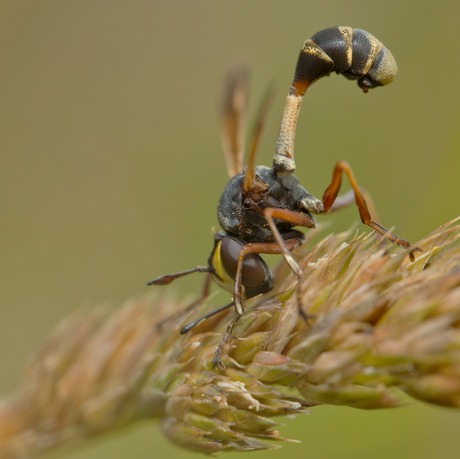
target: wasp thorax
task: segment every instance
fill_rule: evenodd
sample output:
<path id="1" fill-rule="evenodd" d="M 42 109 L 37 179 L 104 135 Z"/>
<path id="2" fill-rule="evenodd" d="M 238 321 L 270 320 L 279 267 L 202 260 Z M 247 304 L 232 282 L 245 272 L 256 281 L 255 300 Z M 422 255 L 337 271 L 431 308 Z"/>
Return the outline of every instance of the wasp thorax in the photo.
<path id="1" fill-rule="evenodd" d="M 256 171 L 258 178 L 266 184 L 266 190 L 262 193 L 243 193 L 244 172 L 232 178 L 228 183 L 221 196 L 218 206 L 218 216 L 220 225 L 229 235 L 243 239 L 247 242 L 273 242 L 273 234 L 264 215 L 264 210 L 268 208 L 274 208 L 297 212 L 308 213 L 310 208 L 314 213 L 318 213 L 317 209 L 321 202 L 308 193 L 299 183 L 298 179 L 292 174 L 278 174 L 272 169 L 265 166 L 257 166 Z M 289 230 L 297 224 L 279 219 L 275 219 L 276 228 L 282 232 Z"/>

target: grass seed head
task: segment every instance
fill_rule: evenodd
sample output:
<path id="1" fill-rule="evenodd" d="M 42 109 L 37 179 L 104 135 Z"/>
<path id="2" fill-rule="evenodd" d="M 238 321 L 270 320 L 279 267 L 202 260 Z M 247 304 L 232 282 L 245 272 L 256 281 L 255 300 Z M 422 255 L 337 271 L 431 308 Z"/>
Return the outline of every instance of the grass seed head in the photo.
<path id="1" fill-rule="evenodd" d="M 460 407 L 460 260 L 459 227 L 454 220 L 444 225 L 415 245 L 423 249 L 411 263 L 408 253 L 372 236 L 330 235 L 306 251 L 299 263 L 304 272 L 302 283 L 302 304 L 310 319 L 306 322 L 298 314 L 295 291 L 295 277 L 281 266 L 277 270 L 278 283 L 276 291 L 252 302 L 234 329 L 224 352 L 225 370 L 212 371 L 212 357 L 233 312 L 229 310 L 202 322 L 185 335 L 179 335 L 180 328 L 203 311 L 181 314 L 184 304 L 162 297 L 152 296 L 133 300 L 120 309 L 112 310 L 102 307 L 74 314 L 57 327 L 26 369 L 15 393 L 0 406 L 0 458 L 21 458 L 60 446 L 74 444 L 145 418 L 158 418 L 166 435 L 178 445 L 208 454 L 226 450 L 248 451 L 273 447 L 267 440 L 288 441 L 279 434 L 274 417 L 307 413 L 310 407 L 320 404 L 343 405 L 366 409 L 398 406 L 401 391 L 426 402 L 455 407 Z M 217 306 L 210 301 L 201 310 Z"/>

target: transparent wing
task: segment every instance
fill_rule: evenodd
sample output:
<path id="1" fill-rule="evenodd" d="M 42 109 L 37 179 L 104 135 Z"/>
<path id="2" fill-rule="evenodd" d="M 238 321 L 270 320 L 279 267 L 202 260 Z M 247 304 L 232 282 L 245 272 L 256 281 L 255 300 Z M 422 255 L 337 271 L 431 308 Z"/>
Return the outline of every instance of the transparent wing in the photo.
<path id="1" fill-rule="evenodd" d="M 262 188 L 266 188 L 266 184 L 259 183 L 256 179 L 255 170 L 255 160 L 260 141 L 261 136 L 269 111 L 270 106 L 273 100 L 275 91 L 274 90 L 273 83 L 267 90 L 260 107 L 257 116 L 250 139 L 248 151 L 248 163 L 243 184 L 243 190 L 246 192 Z"/>
<path id="2" fill-rule="evenodd" d="M 243 171 L 243 162 L 245 135 L 246 115 L 246 111 L 248 91 L 248 81 L 249 73 L 247 63 L 240 61 L 232 65 L 227 73 L 224 83 L 221 102 L 221 141 L 228 172 L 231 177 Z"/>

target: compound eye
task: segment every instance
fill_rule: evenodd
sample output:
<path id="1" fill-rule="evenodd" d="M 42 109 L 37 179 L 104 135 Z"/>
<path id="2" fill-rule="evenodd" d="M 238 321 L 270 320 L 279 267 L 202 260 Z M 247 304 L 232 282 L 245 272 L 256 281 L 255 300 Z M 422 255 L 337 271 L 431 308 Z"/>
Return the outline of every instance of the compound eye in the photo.
<path id="1" fill-rule="evenodd" d="M 264 261 L 256 254 L 250 254 L 245 255 L 243 262 L 242 282 L 245 288 L 252 288 L 257 287 L 264 283 L 266 279 L 266 266 Z M 220 251 L 222 264 L 228 275 L 233 279 L 235 279 L 238 259 L 241 249 L 244 244 L 241 241 L 229 236 L 222 239 Z"/>

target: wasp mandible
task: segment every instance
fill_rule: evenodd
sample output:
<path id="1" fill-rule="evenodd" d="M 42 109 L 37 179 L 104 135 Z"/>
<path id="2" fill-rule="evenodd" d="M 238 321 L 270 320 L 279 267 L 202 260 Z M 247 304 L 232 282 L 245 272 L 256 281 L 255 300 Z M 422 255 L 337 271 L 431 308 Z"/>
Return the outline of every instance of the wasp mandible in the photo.
<path id="1" fill-rule="evenodd" d="M 213 367 L 225 368 L 220 356 L 235 324 L 244 312 L 244 301 L 269 291 L 275 286 L 273 274 L 259 254 L 281 254 L 298 279 L 297 294 L 300 315 L 306 319 L 308 315 L 303 311 L 301 285 L 302 271 L 290 252 L 305 241 L 305 235 L 293 227 L 313 228 L 317 225 L 314 215 L 331 212 L 356 202 L 362 222 L 390 241 L 402 247 L 409 248 L 411 244 L 395 235 L 372 219 L 368 206 L 350 167 L 344 160 L 335 165 L 331 182 L 320 200 L 303 188 L 295 175 L 294 146 L 295 129 L 302 100 L 310 85 L 333 71 L 357 82 L 359 87 L 366 93 L 370 89 L 391 83 L 397 72 L 396 62 L 388 49 L 371 34 L 363 30 L 346 27 L 332 27 L 319 32 L 304 42 L 299 55 L 293 80 L 286 101 L 281 121 L 272 168 L 254 165 L 261 133 L 268 109 L 270 97 L 266 98 L 259 112 L 249 144 L 247 165 L 243 170 L 245 108 L 246 109 L 248 73 L 245 67 L 237 66 L 227 75 L 222 102 L 221 127 L 222 144 L 230 179 L 221 196 L 218 206 L 218 219 L 223 231 L 214 235 L 214 247 L 208 259 L 208 265 L 153 279 L 148 285 L 165 285 L 182 276 L 195 272 L 205 272 L 221 287 L 233 293 L 233 301 L 219 309 L 182 328 L 181 333 L 185 333 L 202 320 L 233 305 L 236 312 L 215 353 Z M 338 198 L 343 173 L 349 179 L 352 190 Z"/>

